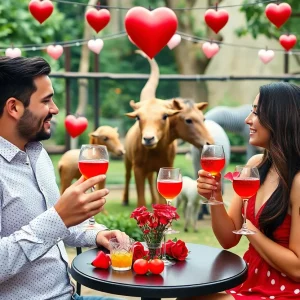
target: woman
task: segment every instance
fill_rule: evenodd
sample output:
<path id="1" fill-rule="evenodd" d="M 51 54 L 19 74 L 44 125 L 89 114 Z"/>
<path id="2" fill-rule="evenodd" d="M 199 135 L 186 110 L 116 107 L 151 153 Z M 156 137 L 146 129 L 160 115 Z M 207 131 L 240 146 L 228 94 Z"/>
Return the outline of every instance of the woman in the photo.
<path id="1" fill-rule="evenodd" d="M 249 242 L 249 248 L 245 253 L 244 258 L 248 265 L 248 278 L 243 284 L 226 292 L 208 296 L 198 297 L 198 299 L 214 299 L 218 300 L 237 299 L 253 300 L 258 299 L 297 299 L 300 295 L 300 88 L 292 84 L 280 82 L 262 86 L 253 104 L 253 109 L 245 121 L 250 126 L 250 135 L 249 144 L 265 148 L 264 154 L 254 155 L 246 164 L 258 167 L 260 175 L 261 185 L 256 195 L 249 200 L 247 211 L 247 227 L 257 232 L 253 235 L 247 235 Z M 225 249 L 233 247 L 240 241 L 241 236 L 231 232 L 242 227 L 242 200 L 236 193 L 227 212 L 223 205 L 211 206 L 212 228 L 219 242 Z M 215 179 L 206 171 L 200 169 L 197 183 L 198 193 L 208 199 L 214 189 L 217 200 L 222 201 L 220 177 Z"/>

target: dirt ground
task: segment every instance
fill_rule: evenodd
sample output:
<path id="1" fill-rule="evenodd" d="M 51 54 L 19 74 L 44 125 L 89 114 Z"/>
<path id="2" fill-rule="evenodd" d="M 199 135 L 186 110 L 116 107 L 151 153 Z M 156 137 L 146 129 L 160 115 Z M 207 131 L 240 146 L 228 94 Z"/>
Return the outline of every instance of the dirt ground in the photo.
<path id="1" fill-rule="evenodd" d="M 86 296 L 103 296 L 119 298 L 124 299 L 140 300 L 140 298 L 136 297 L 123 296 L 110 294 L 96 291 L 88 288 L 84 286 L 82 286 L 81 291 L 81 295 Z M 228 184 L 225 188 L 224 201 L 227 205 L 229 203 L 231 198 L 233 194 L 232 187 L 231 189 L 230 184 Z M 111 199 L 115 199 L 121 196 L 122 190 L 119 189 L 119 187 L 109 187 L 110 191 L 109 197 L 111 197 Z M 199 228 L 208 227 L 206 226 L 211 226 L 210 217 L 208 216 L 204 216 L 206 217 L 202 220 L 198 221 L 199 223 Z M 69 258 L 69 262 L 70 264 L 76 255 L 76 249 L 74 248 L 67 248 L 67 250 Z M 131 186 L 131 192 L 130 190 L 131 195 L 135 195 L 136 191 L 135 192 L 134 186 Z M 149 198 L 149 194 L 148 193 L 147 198 Z M 172 298 L 168 298 L 169 300 L 171 299 L 172 300 Z"/>

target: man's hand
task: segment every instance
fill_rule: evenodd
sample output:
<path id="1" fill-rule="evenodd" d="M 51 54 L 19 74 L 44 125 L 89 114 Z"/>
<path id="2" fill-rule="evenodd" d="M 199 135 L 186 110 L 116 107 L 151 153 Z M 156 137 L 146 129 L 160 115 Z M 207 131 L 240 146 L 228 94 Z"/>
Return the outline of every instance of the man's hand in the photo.
<path id="1" fill-rule="evenodd" d="M 103 189 L 92 192 L 86 193 L 92 187 L 99 183 L 104 181 L 106 177 L 105 175 L 99 175 L 85 180 L 83 176 L 77 181 L 67 189 L 65 191 L 54 207 L 61 218 L 67 227 L 73 226 L 78 224 L 95 215 L 101 211 L 106 201 L 104 197 L 108 195 L 109 191 L 108 189 Z"/>
<path id="2" fill-rule="evenodd" d="M 108 249 L 109 249 L 109 240 L 113 238 L 117 238 L 118 241 L 127 241 L 129 240 L 129 236 L 125 233 L 120 231 L 121 230 L 113 230 L 107 231 L 107 230 L 105 231 L 101 231 L 97 234 L 96 241 L 96 242 L 98 246 L 102 246 Z"/>

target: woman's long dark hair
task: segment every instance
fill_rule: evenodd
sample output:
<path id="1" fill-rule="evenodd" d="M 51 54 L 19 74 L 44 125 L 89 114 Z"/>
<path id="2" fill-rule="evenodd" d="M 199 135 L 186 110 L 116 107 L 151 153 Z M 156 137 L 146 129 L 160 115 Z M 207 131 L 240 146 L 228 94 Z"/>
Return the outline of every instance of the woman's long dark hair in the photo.
<path id="1" fill-rule="evenodd" d="M 262 162 L 259 167 L 261 179 L 261 184 L 265 181 L 268 171 L 272 165 L 279 175 L 279 185 L 266 204 L 260 216 L 259 221 L 260 228 L 265 235 L 274 240 L 273 234 L 277 227 L 281 225 L 287 213 L 289 205 L 291 187 L 296 173 L 300 171 L 300 87 L 288 83 L 280 82 L 265 85 L 260 88 L 260 92 L 257 110 L 258 117 L 262 125 L 270 131 L 270 141 L 269 148 L 265 150 Z"/>

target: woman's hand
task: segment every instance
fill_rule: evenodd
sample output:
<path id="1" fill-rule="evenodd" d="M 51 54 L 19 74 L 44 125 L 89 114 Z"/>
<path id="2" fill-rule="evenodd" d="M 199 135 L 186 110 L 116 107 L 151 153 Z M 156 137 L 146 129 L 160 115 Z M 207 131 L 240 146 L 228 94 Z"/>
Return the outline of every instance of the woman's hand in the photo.
<path id="1" fill-rule="evenodd" d="M 221 196 L 221 185 L 220 178 L 221 180 L 221 175 L 220 173 L 215 176 L 213 176 L 208 172 L 203 170 L 199 170 L 198 175 L 199 176 L 197 180 L 197 190 L 200 195 L 208 199 L 210 198 L 212 191 L 214 191 L 216 196 L 219 193 Z"/>

